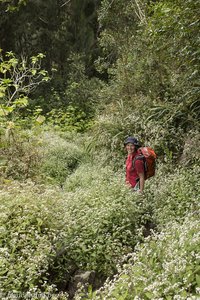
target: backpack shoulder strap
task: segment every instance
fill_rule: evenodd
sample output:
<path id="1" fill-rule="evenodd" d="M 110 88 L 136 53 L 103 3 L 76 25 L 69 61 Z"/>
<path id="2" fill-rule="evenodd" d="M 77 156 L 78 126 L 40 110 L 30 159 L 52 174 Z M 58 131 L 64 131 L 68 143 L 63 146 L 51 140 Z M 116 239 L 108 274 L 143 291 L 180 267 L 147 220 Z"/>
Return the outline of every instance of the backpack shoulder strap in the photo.
<path id="1" fill-rule="evenodd" d="M 134 157 L 133 162 L 133 168 L 135 168 L 135 161 L 137 160 L 141 160 L 143 162 L 144 168 L 145 178 L 146 180 L 147 166 L 147 165 L 145 157 L 142 153 L 140 153 Z"/>
<path id="2" fill-rule="evenodd" d="M 141 161 L 145 162 L 145 158 L 143 154 L 141 153 L 139 153 L 134 157 L 133 162 L 133 168 L 135 164 L 136 159 L 137 160 L 143 160 Z"/>

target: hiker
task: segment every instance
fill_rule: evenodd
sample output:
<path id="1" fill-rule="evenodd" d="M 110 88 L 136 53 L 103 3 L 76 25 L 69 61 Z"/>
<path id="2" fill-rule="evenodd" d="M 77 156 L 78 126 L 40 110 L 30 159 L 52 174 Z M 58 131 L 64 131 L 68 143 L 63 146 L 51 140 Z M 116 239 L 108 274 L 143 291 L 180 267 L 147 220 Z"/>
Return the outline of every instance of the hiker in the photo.
<path id="1" fill-rule="evenodd" d="M 145 177 L 145 170 L 144 161 L 140 159 L 134 159 L 140 154 L 138 151 L 140 144 L 138 140 L 134 137 L 129 137 L 125 140 L 124 144 L 125 148 L 127 151 L 128 155 L 126 161 L 126 183 L 135 191 L 139 191 L 137 192 L 143 193 L 144 189 Z"/>

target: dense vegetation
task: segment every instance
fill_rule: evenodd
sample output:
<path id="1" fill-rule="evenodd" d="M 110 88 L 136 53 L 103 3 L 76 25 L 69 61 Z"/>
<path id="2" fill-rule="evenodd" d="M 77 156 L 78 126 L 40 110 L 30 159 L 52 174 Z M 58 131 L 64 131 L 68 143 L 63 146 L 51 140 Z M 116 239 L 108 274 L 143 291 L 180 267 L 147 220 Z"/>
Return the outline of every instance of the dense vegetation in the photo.
<path id="1" fill-rule="evenodd" d="M 199 217 L 200 183 L 199 155 L 200 139 L 199 120 L 200 116 L 199 83 L 199 0 L 144 0 L 82 0 L 64 1 L 0 0 L 0 125 L 0 188 L 0 293 L 3 299 L 104 299 L 138 300 L 159 299 L 200 299 Z M 156 177 L 146 181 L 144 195 L 133 194 L 124 183 L 124 168 L 125 154 L 122 141 L 129 135 L 137 136 L 145 145 L 153 147 L 158 155 Z"/>

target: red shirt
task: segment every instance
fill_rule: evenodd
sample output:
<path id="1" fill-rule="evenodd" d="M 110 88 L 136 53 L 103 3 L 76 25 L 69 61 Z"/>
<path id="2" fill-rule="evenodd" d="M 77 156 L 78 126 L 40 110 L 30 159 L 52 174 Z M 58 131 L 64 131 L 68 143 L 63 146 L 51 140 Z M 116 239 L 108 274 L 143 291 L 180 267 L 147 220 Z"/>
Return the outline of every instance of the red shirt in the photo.
<path id="1" fill-rule="evenodd" d="M 126 162 L 126 182 L 132 186 L 133 187 L 135 187 L 139 179 L 138 173 L 144 173 L 144 165 L 143 161 L 138 159 L 133 163 L 134 157 L 140 153 L 136 152 L 128 156 Z"/>

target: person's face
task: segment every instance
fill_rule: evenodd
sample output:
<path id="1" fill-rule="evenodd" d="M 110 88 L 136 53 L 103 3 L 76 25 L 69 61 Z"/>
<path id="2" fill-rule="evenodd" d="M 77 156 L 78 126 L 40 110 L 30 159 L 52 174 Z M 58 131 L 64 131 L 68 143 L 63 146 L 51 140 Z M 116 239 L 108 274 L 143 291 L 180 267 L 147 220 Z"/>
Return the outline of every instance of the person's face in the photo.
<path id="1" fill-rule="evenodd" d="M 135 152 L 135 145 L 131 143 L 129 143 L 126 145 L 126 149 L 129 155 L 130 154 L 131 154 Z"/>

